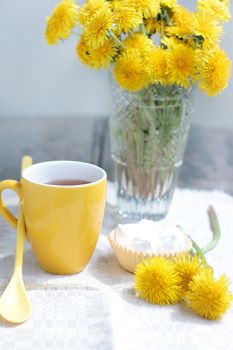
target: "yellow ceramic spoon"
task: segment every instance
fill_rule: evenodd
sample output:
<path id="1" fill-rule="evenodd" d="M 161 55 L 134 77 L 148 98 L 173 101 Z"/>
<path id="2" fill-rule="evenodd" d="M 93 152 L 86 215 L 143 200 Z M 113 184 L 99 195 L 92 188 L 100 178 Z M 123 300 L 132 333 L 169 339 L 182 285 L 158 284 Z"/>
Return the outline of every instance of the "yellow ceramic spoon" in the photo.
<path id="1" fill-rule="evenodd" d="M 27 320 L 31 313 L 31 305 L 26 292 L 22 276 L 23 255 L 24 251 L 25 228 L 23 210 L 22 203 L 20 200 L 19 205 L 19 209 L 17 229 L 16 247 L 14 269 L 13 274 L 8 285 L 5 290 L 0 299 L 0 314 L 3 318 L 9 322 L 16 323 L 21 323 Z M 24 156 L 22 160 L 21 173 L 24 169 L 32 164 L 32 158 L 28 156 Z"/>

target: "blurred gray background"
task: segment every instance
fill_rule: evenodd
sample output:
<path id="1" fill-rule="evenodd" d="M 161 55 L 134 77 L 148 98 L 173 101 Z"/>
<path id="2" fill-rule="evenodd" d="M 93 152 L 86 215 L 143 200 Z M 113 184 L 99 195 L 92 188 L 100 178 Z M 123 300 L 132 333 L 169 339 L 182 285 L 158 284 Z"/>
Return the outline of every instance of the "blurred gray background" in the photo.
<path id="1" fill-rule="evenodd" d="M 0 117 L 29 117 L 33 118 L 54 117 L 89 117 L 93 116 L 100 117 L 110 115 L 110 98 L 108 80 L 108 72 L 93 70 L 81 65 L 76 56 L 75 51 L 76 38 L 52 47 L 47 46 L 43 37 L 46 16 L 48 16 L 58 1 L 54 0 L 42 0 L 38 1 L 26 0 L 14 1 L 0 0 Z M 233 120 L 232 116 L 233 104 L 233 79 L 230 80 L 229 87 L 220 96 L 213 98 L 207 97 L 196 90 L 193 123 L 210 128 L 233 129 Z M 233 58 L 233 21 L 225 25 L 225 34 L 222 45 L 227 51 L 230 57 Z M 195 1 L 189 0 L 180 2 L 193 9 Z M 233 7 L 231 1 L 231 11 L 233 14 Z"/>
<path id="2" fill-rule="evenodd" d="M 100 165 L 106 170 L 109 179 L 113 179 L 113 162 L 110 156 L 110 148 L 108 132 L 108 117 L 110 113 L 110 104 L 109 79 L 108 72 L 93 70 L 82 65 L 76 57 L 75 49 L 77 38 L 73 38 L 68 41 L 52 47 L 45 44 L 44 35 L 46 18 L 57 3 L 57 0 L 42 0 L 38 1 L 24 0 L 11 2 L 7 0 L 0 0 L 0 179 L 11 178 L 20 178 L 20 161 L 22 156 L 28 153 L 32 155 L 34 162 L 61 159 L 85 161 Z M 213 98 L 208 97 L 202 94 L 196 89 L 192 123 L 183 165 L 179 182 L 179 186 L 206 189 L 217 188 L 233 193 L 233 140 L 232 136 L 233 122 L 232 114 L 233 106 L 233 79 L 230 80 L 229 87 L 220 96 Z M 229 56 L 233 59 L 233 21 L 225 25 L 225 34 L 222 45 L 227 51 Z M 187 0 L 180 3 L 194 9 L 195 0 Z M 231 13 L 233 8 L 231 1 Z"/>

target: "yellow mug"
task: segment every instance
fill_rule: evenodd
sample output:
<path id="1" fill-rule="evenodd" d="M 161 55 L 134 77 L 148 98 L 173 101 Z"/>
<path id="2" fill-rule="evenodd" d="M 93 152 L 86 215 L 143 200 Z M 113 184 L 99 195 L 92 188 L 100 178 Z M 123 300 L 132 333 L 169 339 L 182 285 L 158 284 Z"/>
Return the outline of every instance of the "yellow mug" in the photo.
<path id="1" fill-rule="evenodd" d="M 2 199 L 2 191 L 6 189 L 10 189 L 16 192 L 23 202 L 25 220 L 27 237 L 32 246 L 32 249 L 40 266 L 48 272 L 56 274 L 73 274 L 82 271 L 88 263 L 94 251 L 102 225 L 105 205 L 106 185 L 107 177 L 105 171 L 99 167 L 86 163 L 71 161 L 52 161 L 32 165 L 23 171 L 21 183 L 14 180 L 7 180 L 0 182 L 0 214 L 15 228 L 17 224 L 17 220 L 6 207 Z M 58 183 L 66 180 L 74 183 L 79 180 L 84 180 L 87 184 L 77 185 L 55 185 L 52 183 Z"/>

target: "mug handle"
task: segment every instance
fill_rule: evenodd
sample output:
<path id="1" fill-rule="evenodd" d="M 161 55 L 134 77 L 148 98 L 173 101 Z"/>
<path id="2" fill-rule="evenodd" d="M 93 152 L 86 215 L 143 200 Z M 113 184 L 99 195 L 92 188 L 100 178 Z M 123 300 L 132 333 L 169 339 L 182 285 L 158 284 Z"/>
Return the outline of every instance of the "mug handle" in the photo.
<path id="1" fill-rule="evenodd" d="M 21 196 L 22 192 L 21 187 L 21 183 L 17 181 L 13 180 L 5 180 L 1 182 L 0 183 L 0 213 L 11 226 L 13 226 L 13 228 L 17 228 L 17 223 L 18 219 L 8 210 L 2 198 L 2 192 L 7 189 L 12 190 L 19 196 L 19 200 L 21 200 Z"/>

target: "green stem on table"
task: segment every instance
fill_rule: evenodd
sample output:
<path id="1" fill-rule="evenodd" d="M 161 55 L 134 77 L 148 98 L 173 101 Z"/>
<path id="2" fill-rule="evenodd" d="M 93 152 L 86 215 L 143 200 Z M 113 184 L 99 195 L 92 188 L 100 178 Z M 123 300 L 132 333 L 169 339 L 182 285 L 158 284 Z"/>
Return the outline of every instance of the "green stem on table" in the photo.
<path id="1" fill-rule="evenodd" d="M 219 223 L 217 215 L 213 207 L 211 205 L 208 209 L 208 213 L 210 222 L 210 226 L 213 233 L 213 237 L 210 243 L 209 243 L 205 246 L 202 248 L 200 248 L 196 242 L 190 237 L 190 238 L 192 242 L 192 246 L 195 251 L 203 260 L 206 265 L 207 263 L 207 262 L 205 258 L 205 254 L 214 249 L 219 241 L 220 240 L 221 232 Z"/>
<path id="2" fill-rule="evenodd" d="M 217 215 L 213 207 L 211 205 L 208 209 L 208 212 L 210 224 L 211 229 L 213 233 L 213 237 L 210 243 L 203 247 L 202 250 L 203 254 L 205 254 L 214 249 L 219 241 L 221 236 L 221 232 L 219 223 Z"/>
<path id="3" fill-rule="evenodd" d="M 121 47 L 126 48 L 125 44 L 110 30 L 108 32 L 110 36 L 114 39 L 116 43 L 120 45 Z"/>
<path id="4" fill-rule="evenodd" d="M 203 252 L 203 251 L 193 239 L 189 236 L 189 237 L 192 242 L 192 247 L 195 251 L 196 254 L 200 256 L 203 261 L 205 265 L 208 265 L 207 261 Z"/>

